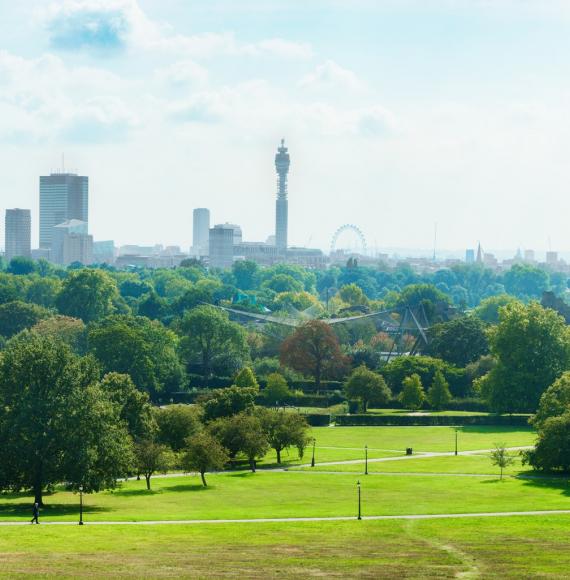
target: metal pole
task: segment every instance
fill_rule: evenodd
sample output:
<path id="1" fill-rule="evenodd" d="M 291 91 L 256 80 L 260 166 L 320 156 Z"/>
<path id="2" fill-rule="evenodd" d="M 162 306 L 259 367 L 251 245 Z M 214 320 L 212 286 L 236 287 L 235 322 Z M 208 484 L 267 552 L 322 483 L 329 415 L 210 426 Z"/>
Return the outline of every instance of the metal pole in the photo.
<path id="1" fill-rule="evenodd" d="M 368 448 L 366 444 L 365 447 L 365 475 L 368 475 Z"/>
<path id="2" fill-rule="evenodd" d="M 83 491 L 83 486 L 81 486 L 79 487 L 80 495 L 80 516 L 79 525 L 84 525 L 83 518 L 83 497 L 82 499 Z"/>
<path id="3" fill-rule="evenodd" d="M 361 486 L 360 481 L 357 481 L 358 495 L 358 518 L 356 519 L 360 520 L 362 519 L 361 514 Z"/>
<path id="4" fill-rule="evenodd" d="M 458 430 L 456 427 L 455 432 L 455 456 L 459 455 L 458 454 Z"/>
<path id="5" fill-rule="evenodd" d="M 313 439 L 312 455 L 311 466 L 311 467 L 315 467 L 315 439 Z"/>

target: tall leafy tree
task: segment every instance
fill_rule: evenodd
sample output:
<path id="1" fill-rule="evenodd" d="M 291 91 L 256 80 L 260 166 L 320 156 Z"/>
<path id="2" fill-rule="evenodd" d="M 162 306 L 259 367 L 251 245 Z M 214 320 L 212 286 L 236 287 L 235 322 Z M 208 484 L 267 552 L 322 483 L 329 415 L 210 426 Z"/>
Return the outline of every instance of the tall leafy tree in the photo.
<path id="1" fill-rule="evenodd" d="M 541 397 L 536 414 L 532 418 L 532 423 L 536 428 L 540 428 L 544 424 L 546 420 L 552 417 L 560 416 L 567 412 L 570 412 L 570 372 L 566 371 L 548 387 Z"/>
<path id="2" fill-rule="evenodd" d="M 148 394 L 138 390 L 129 375 L 117 373 L 107 373 L 99 383 L 105 393 L 120 409 L 120 418 L 126 425 L 129 433 L 135 442 L 145 440 L 153 440 L 157 430 L 157 426 L 153 410 Z"/>
<path id="3" fill-rule="evenodd" d="M 291 396 L 291 392 L 284 376 L 279 373 L 272 373 L 267 376 L 266 386 L 262 393 L 267 402 L 271 404 L 284 403 Z"/>
<path id="4" fill-rule="evenodd" d="M 158 321 L 151 321 L 143 317 L 115 315 L 90 325 L 88 333 L 88 343 L 89 349 L 101 363 L 105 372 L 128 373 L 138 388 L 156 397 L 160 392 L 172 392 L 180 389 L 183 379 L 183 370 L 177 354 L 178 338 L 175 333 L 166 328 Z"/>
<path id="5" fill-rule="evenodd" d="M 13 257 L 8 265 L 7 272 L 15 275 L 26 275 L 31 274 L 35 272 L 37 268 L 36 263 L 30 258 L 25 257 L 21 256 Z"/>
<path id="6" fill-rule="evenodd" d="M 181 349 L 188 361 L 200 361 L 205 378 L 210 377 L 215 362 L 222 362 L 232 355 L 246 360 L 249 355 L 245 331 L 237 324 L 230 321 L 227 313 L 209 305 L 201 305 L 186 313 L 179 324 L 179 330 L 182 334 Z"/>
<path id="7" fill-rule="evenodd" d="M 41 320 L 48 318 L 51 313 L 46 309 L 37 305 L 20 301 L 16 301 L 0 305 L 0 334 L 6 338 L 10 338 L 25 329 L 31 328 Z"/>
<path id="8" fill-rule="evenodd" d="M 32 280 L 28 286 L 26 292 L 26 300 L 30 302 L 46 308 L 51 308 L 55 307 L 56 300 L 62 286 L 60 279 L 52 277 L 37 277 Z"/>
<path id="9" fill-rule="evenodd" d="M 204 410 L 204 419 L 208 421 L 222 417 L 228 417 L 243 412 L 248 412 L 253 410 L 256 396 L 258 392 L 256 389 L 233 386 L 228 388 L 216 389 L 207 394 L 201 402 Z"/>
<path id="10" fill-rule="evenodd" d="M 281 363 L 303 374 L 314 377 L 317 391 L 319 390 L 323 378 L 340 376 L 348 367 L 348 358 L 341 352 L 338 340 L 330 325 L 318 320 L 313 320 L 302 325 L 282 343 L 280 354 Z"/>
<path id="11" fill-rule="evenodd" d="M 165 473 L 173 464 L 174 458 L 171 450 L 165 445 L 156 442 L 151 439 L 144 439 L 139 441 L 135 445 L 135 466 L 138 473 L 144 475 L 146 483 L 147 490 L 151 491 L 151 477 L 157 472 Z"/>
<path id="12" fill-rule="evenodd" d="M 526 297 L 539 298 L 544 290 L 548 289 L 549 281 L 549 274 L 544 270 L 529 264 L 515 264 L 504 274 L 505 287 L 508 293 L 518 297 Z"/>
<path id="13" fill-rule="evenodd" d="M 41 504 L 44 490 L 48 485 L 66 481 L 76 486 L 83 485 L 86 491 L 95 491 L 114 486 L 117 478 L 125 475 L 132 464 L 132 452 L 131 441 L 126 426 L 120 419 L 120 409 L 107 395 L 98 383 L 98 369 L 93 359 L 77 357 L 64 343 L 30 333 L 16 339 L 9 344 L 0 361 L 0 485 L 5 489 L 32 489 L 36 501 Z"/>
<path id="14" fill-rule="evenodd" d="M 267 409 L 258 409 L 258 415 L 260 418 L 263 429 L 267 435 L 267 439 L 271 448 L 275 450 L 277 458 L 277 463 L 281 464 L 281 453 L 285 450 L 291 447 L 296 447 L 300 458 L 304 456 L 304 451 L 310 440 L 308 424 L 303 416 L 299 414 Z"/>
<path id="15" fill-rule="evenodd" d="M 425 350 L 426 354 L 442 359 L 461 368 L 489 353 L 488 341 L 485 330 L 485 326 L 481 320 L 472 316 L 465 316 L 443 323 L 434 325 L 429 332 L 429 342 Z"/>
<path id="16" fill-rule="evenodd" d="M 56 301 L 57 308 L 61 314 L 81 319 L 87 323 L 103 318 L 113 313 L 114 309 L 113 301 L 118 298 L 118 290 L 115 282 L 105 271 L 92 269 L 82 269 L 71 273 L 63 283 L 63 287 Z"/>
<path id="17" fill-rule="evenodd" d="M 510 304 L 518 302 L 516 298 L 507 294 L 500 294 L 498 295 L 489 297 L 484 299 L 474 310 L 474 315 L 484 322 L 492 324 L 497 324 L 499 321 L 499 312 L 501 308 Z"/>
<path id="18" fill-rule="evenodd" d="M 256 416 L 250 413 L 240 413 L 229 417 L 221 418 L 214 421 L 209 425 L 209 432 L 217 438 L 220 442 L 228 451 L 230 459 L 234 460 L 239 453 L 243 454 L 247 457 L 251 469 L 254 473 L 256 469 L 256 460 L 262 457 L 267 453 L 269 446 L 266 433 L 264 431 L 260 419 Z"/>
<path id="19" fill-rule="evenodd" d="M 451 395 L 448 384 L 441 371 L 437 371 L 434 377 L 434 379 L 428 391 L 427 398 L 430 405 L 434 410 L 441 410 L 451 401 Z"/>
<path id="20" fill-rule="evenodd" d="M 256 378 L 254 373 L 250 367 L 245 367 L 239 371 L 235 378 L 234 384 L 238 387 L 251 388 L 259 390 L 259 385 Z"/>
<path id="21" fill-rule="evenodd" d="M 562 373 L 570 368 L 570 329 L 562 317 L 552 310 L 542 308 L 537 302 L 532 302 L 528 305 L 517 303 L 510 304 L 500 310 L 500 321 L 490 336 L 491 351 L 497 360 L 497 364 L 480 382 L 481 387 L 493 410 L 500 412 L 534 412 L 537 408 L 541 395 Z"/>
<path id="22" fill-rule="evenodd" d="M 385 404 L 390 400 L 391 392 L 382 376 L 368 369 L 363 365 L 354 370 L 344 385 L 346 396 L 350 399 L 355 399 L 360 401 L 363 413 L 366 413 L 369 404 Z"/>
<path id="23" fill-rule="evenodd" d="M 561 471 L 565 473 L 570 473 L 570 411 L 566 411 L 565 413 L 559 416 L 554 416 L 547 419 L 541 425 L 538 432 L 538 439 L 534 449 L 523 452 L 523 463 L 529 463 L 534 469 L 546 471 Z"/>
<path id="24" fill-rule="evenodd" d="M 82 320 L 60 315 L 56 315 L 38 322 L 32 329 L 36 334 L 50 338 L 53 340 L 59 340 L 65 343 L 77 354 L 85 354 L 87 347 L 87 333 L 86 326 Z"/>
<path id="25" fill-rule="evenodd" d="M 157 437 L 158 441 L 167 445 L 174 451 L 177 452 L 183 448 L 187 439 L 200 431 L 202 427 L 201 420 L 201 408 L 198 406 L 194 406 L 179 404 L 175 404 L 153 409 L 158 428 L 158 432 Z"/>
<path id="26" fill-rule="evenodd" d="M 425 399 L 425 394 L 419 375 L 414 374 L 409 377 L 406 377 L 403 382 L 403 389 L 400 396 L 400 400 L 405 408 L 412 410 L 417 410 L 421 407 Z"/>
<path id="27" fill-rule="evenodd" d="M 245 291 L 254 289 L 256 275 L 259 270 L 258 263 L 248 260 L 235 261 L 232 267 L 232 271 L 236 282 L 236 286 L 241 290 Z"/>
<path id="28" fill-rule="evenodd" d="M 229 460 L 227 451 L 218 440 L 207 432 L 203 432 L 195 435 L 188 440 L 182 459 L 182 466 L 187 471 L 199 471 L 203 486 L 207 488 L 207 482 L 204 474 L 209 471 L 221 470 Z"/>

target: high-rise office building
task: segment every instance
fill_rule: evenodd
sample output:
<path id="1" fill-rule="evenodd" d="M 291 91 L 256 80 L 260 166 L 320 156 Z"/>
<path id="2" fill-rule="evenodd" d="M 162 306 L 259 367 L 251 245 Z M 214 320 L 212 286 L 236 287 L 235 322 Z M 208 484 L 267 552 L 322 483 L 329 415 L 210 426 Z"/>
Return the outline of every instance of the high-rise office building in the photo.
<path id="1" fill-rule="evenodd" d="M 556 265 L 558 262 L 558 252 L 554 251 L 547 251 L 546 254 L 546 263 L 549 265 Z"/>
<path id="2" fill-rule="evenodd" d="M 27 209 L 7 209 L 5 216 L 5 257 L 8 261 L 15 257 L 31 257 L 31 212 Z"/>
<path id="3" fill-rule="evenodd" d="M 68 220 L 77 220 L 88 223 L 88 177 L 69 173 L 53 173 L 48 176 L 40 176 L 40 230 L 39 242 L 40 248 L 51 248 L 54 227 Z"/>
<path id="4" fill-rule="evenodd" d="M 474 249 L 466 249 L 465 260 L 466 263 L 471 264 L 475 262 L 475 253 Z"/>
<path id="5" fill-rule="evenodd" d="M 88 234 L 87 227 L 87 223 L 82 221 L 73 219 L 54 226 L 53 230 L 50 257 L 51 261 L 58 264 L 66 266 L 76 262 L 86 265 L 93 263 L 93 237 Z"/>
<path id="6" fill-rule="evenodd" d="M 209 232 L 210 228 L 210 213 L 209 209 L 203 208 L 197 208 L 193 210 L 193 245 L 192 243 L 193 252 L 192 253 L 199 256 L 208 255 Z"/>
<path id="7" fill-rule="evenodd" d="M 218 224 L 209 230 L 209 263 L 210 267 L 226 269 L 232 267 L 233 261 L 234 235 L 234 225 L 230 224 Z"/>
<path id="8" fill-rule="evenodd" d="M 283 138 L 275 158 L 275 166 L 278 177 L 277 184 L 276 217 L 275 242 L 279 251 L 284 252 L 287 250 L 288 242 L 288 175 L 290 164 L 290 157 Z"/>

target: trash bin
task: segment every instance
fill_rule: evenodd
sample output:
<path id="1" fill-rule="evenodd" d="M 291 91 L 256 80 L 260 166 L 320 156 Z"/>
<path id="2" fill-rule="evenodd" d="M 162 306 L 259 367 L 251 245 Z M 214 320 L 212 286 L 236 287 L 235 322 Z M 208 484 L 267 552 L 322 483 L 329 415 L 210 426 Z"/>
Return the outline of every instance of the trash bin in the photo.
<path id="1" fill-rule="evenodd" d="M 413 455 L 413 449 L 411 447 L 407 447 L 409 448 L 406 448 L 406 455 L 411 456 L 409 455 Z"/>

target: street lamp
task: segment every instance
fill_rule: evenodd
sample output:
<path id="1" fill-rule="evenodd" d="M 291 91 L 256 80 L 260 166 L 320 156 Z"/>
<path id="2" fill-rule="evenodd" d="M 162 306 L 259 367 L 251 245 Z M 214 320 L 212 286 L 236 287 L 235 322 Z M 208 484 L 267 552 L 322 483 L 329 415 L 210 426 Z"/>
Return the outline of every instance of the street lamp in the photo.
<path id="1" fill-rule="evenodd" d="M 459 428 L 455 428 L 455 456 L 459 455 L 458 454 L 458 436 Z"/>
<path id="2" fill-rule="evenodd" d="M 365 447 L 365 475 L 368 475 L 368 448 L 366 444 Z"/>
<path id="3" fill-rule="evenodd" d="M 83 518 L 83 489 L 84 491 L 83 485 L 79 485 L 80 499 L 80 514 L 79 525 L 84 525 Z"/>
<path id="4" fill-rule="evenodd" d="M 362 519 L 361 514 L 361 485 L 359 480 L 357 481 L 358 499 L 358 515 L 357 519 L 360 520 Z"/>
<path id="5" fill-rule="evenodd" d="M 311 467 L 315 467 L 315 447 L 316 439 L 314 438 L 313 437 L 312 454 Z"/>

